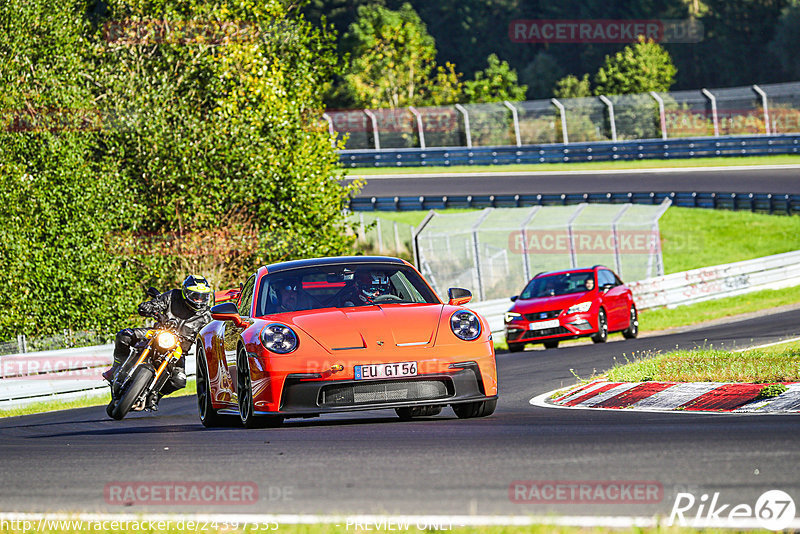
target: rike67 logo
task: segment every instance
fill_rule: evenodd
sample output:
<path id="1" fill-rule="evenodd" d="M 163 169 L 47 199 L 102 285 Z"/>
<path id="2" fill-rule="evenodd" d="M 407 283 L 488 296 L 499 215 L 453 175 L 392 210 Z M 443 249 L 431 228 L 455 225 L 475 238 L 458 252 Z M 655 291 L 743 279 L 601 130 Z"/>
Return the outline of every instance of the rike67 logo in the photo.
<path id="1" fill-rule="evenodd" d="M 793 523 L 796 511 L 795 504 L 791 496 L 780 490 L 769 490 L 762 494 L 756 501 L 754 506 L 744 503 L 736 504 L 726 503 L 720 499 L 720 493 L 716 492 L 711 496 L 704 494 L 698 499 L 692 493 L 677 493 L 675 501 L 667 525 L 671 527 L 675 524 L 697 528 L 708 527 L 763 528 L 776 531 L 785 529 Z"/>

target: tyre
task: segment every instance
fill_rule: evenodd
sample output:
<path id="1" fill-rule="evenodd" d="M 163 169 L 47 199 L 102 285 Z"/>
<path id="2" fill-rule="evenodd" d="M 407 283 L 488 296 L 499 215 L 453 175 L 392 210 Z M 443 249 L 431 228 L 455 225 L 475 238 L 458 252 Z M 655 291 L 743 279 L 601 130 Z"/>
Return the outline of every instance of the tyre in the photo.
<path id="1" fill-rule="evenodd" d="M 461 419 L 481 417 L 485 417 L 491 415 L 495 410 L 497 402 L 497 399 L 493 399 L 489 400 L 468 403 L 458 404 L 451 405 L 457 417 Z"/>
<path id="2" fill-rule="evenodd" d="M 124 418 L 137 400 L 141 397 L 144 391 L 150 383 L 155 375 L 153 368 L 147 365 L 142 365 L 135 370 L 133 375 L 125 387 L 120 393 L 120 399 L 110 412 L 111 417 L 116 420 L 120 420 Z"/>
<path id="3" fill-rule="evenodd" d="M 242 423 L 244 427 L 249 429 L 271 427 L 279 426 L 283 421 L 283 417 L 279 416 L 259 416 L 255 415 L 254 410 L 251 379 L 249 365 L 249 360 L 243 347 L 240 347 L 237 358 L 237 393 L 240 417 Z"/>
<path id="4" fill-rule="evenodd" d="M 601 308 L 598 313 L 598 332 L 591 337 L 592 341 L 595 343 L 606 343 L 608 336 L 608 327 L 606 315 L 605 311 Z"/>
<path id="5" fill-rule="evenodd" d="M 630 322 L 628 328 L 622 331 L 624 338 L 629 339 L 633 339 L 637 337 L 639 332 L 638 314 L 635 307 L 632 304 L 630 311 Z"/>
<path id="6" fill-rule="evenodd" d="M 553 349 L 557 348 L 559 344 L 559 340 L 551 340 L 543 342 L 544 347 L 547 349 Z"/>
<path id="7" fill-rule="evenodd" d="M 507 343 L 508 347 L 508 351 L 511 352 L 520 352 L 524 350 L 525 344 L 523 343 L 517 343 L 509 342 Z"/>
<path id="8" fill-rule="evenodd" d="M 422 406 L 418 407 L 410 407 L 396 408 L 395 410 L 398 416 L 401 420 L 408 421 L 415 417 L 425 417 L 438 415 L 442 410 L 442 406 Z"/>
<path id="9" fill-rule="evenodd" d="M 238 424 L 238 419 L 233 416 L 219 414 L 213 406 L 211 396 L 210 377 L 204 351 L 200 343 L 198 342 L 196 352 L 196 382 L 198 409 L 201 422 L 206 428 L 232 426 Z"/>

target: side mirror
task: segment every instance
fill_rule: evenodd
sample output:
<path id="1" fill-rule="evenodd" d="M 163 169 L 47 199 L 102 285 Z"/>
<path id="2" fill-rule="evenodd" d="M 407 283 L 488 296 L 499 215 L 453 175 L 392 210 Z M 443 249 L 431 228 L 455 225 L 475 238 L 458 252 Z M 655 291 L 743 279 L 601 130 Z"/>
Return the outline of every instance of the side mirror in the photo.
<path id="1" fill-rule="evenodd" d="M 515 295 L 510 297 L 510 301 L 514 302 L 520 297 L 517 295 Z"/>
<path id="2" fill-rule="evenodd" d="M 448 288 L 449 305 L 460 305 L 467 304 L 472 299 L 472 295 L 470 291 L 466 289 L 460 288 Z"/>
<path id="3" fill-rule="evenodd" d="M 225 302 L 211 307 L 211 315 L 214 320 L 227 321 L 231 321 L 238 327 L 244 327 L 248 325 L 248 323 L 242 319 L 235 304 L 232 302 Z"/>
<path id="4" fill-rule="evenodd" d="M 613 284 L 608 283 L 601 286 L 601 291 L 605 293 L 613 287 L 614 287 Z"/>
<path id="5" fill-rule="evenodd" d="M 149 297 L 154 298 L 158 297 L 161 293 L 153 287 L 149 287 L 146 291 L 146 293 Z"/>

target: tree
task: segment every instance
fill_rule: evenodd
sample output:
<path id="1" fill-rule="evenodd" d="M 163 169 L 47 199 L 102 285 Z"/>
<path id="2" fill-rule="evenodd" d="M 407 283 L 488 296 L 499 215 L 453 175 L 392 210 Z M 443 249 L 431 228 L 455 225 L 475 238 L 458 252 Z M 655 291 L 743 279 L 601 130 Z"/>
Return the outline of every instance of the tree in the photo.
<path id="1" fill-rule="evenodd" d="M 580 79 L 573 75 L 568 75 L 558 81 L 554 90 L 553 93 L 556 98 L 575 98 L 591 96 L 592 93 L 588 74 L 584 74 Z"/>
<path id="2" fill-rule="evenodd" d="M 775 36 L 769 45 L 769 49 L 778 60 L 789 78 L 795 80 L 800 78 L 800 56 L 796 52 L 800 46 L 800 0 L 792 0 L 791 4 L 785 8 L 782 12 L 775 31 Z"/>
<path id="3" fill-rule="evenodd" d="M 672 86 L 677 71 L 668 53 L 658 43 L 640 37 L 636 44 L 626 47 L 612 56 L 606 56 L 604 65 L 600 68 L 595 76 L 595 87 L 594 91 L 596 95 L 634 94 L 645 93 L 650 91 L 665 92 Z"/>
<path id="4" fill-rule="evenodd" d="M 508 100 L 519 101 L 524 100 L 527 87 L 523 85 L 518 85 L 518 77 L 516 71 L 512 69 L 506 61 L 501 61 L 494 53 L 487 58 L 488 65 L 485 69 L 476 73 L 475 78 L 464 83 L 464 92 L 465 100 L 472 103 L 481 102 L 494 102 Z"/>
<path id="5" fill-rule="evenodd" d="M 358 17 L 344 37 L 346 50 L 350 54 L 351 62 L 343 78 L 347 88 L 357 106 L 369 108 L 389 107 L 394 108 L 417 104 L 421 97 L 421 89 L 425 86 L 431 71 L 435 69 L 435 58 L 436 52 L 434 40 L 427 32 L 425 25 L 411 6 L 406 3 L 396 12 L 379 5 L 359 6 Z"/>
<path id="6" fill-rule="evenodd" d="M 562 77 L 564 72 L 562 67 L 553 55 L 543 51 L 537 54 L 532 62 L 525 66 L 520 73 L 521 80 L 526 84 L 528 88 L 526 96 L 530 99 L 541 99 L 551 97 L 557 82 Z"/>

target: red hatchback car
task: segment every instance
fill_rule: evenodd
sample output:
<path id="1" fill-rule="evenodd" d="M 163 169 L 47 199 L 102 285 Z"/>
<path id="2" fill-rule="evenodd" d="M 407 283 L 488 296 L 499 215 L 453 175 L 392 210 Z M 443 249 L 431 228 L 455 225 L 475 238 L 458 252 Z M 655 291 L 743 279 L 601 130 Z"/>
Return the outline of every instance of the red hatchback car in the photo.
<path id="1" fill-rule="evenodd" d="M 621 331 L 625 338 L 635 338 L 638 334 L 638 316 L 631 290 L 608 268 L 598 265 L 593 267 L 541 273 L 529 281 L 519 296 L 510 297 L 514 304 L 505 315 L 505 335 L 510 352 L 522 351 L 526 343 L 543 343 L 546 348 L 556 348 L 561 340 L 590 336 L 595 343 L 605 343 L 609 332 Z"/>

